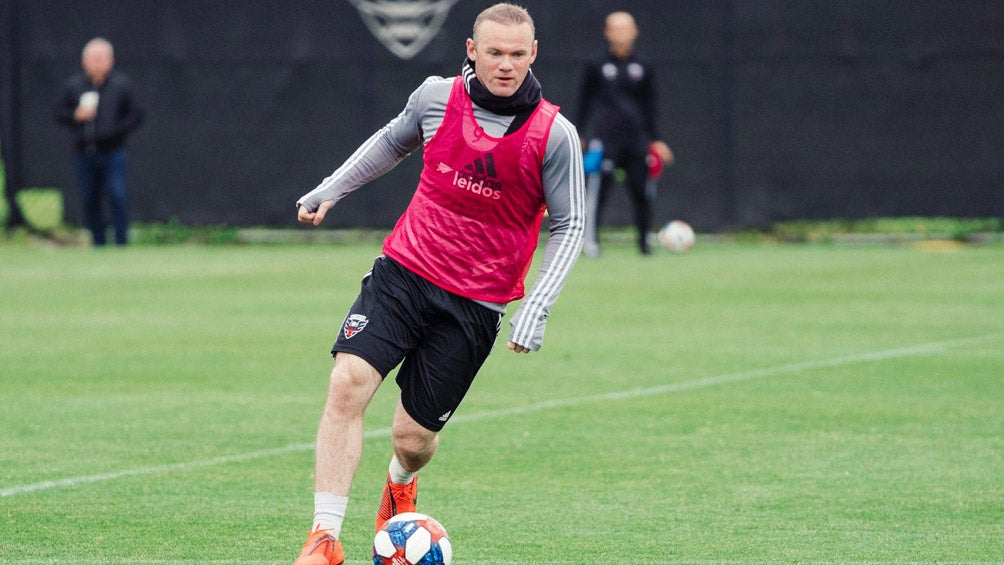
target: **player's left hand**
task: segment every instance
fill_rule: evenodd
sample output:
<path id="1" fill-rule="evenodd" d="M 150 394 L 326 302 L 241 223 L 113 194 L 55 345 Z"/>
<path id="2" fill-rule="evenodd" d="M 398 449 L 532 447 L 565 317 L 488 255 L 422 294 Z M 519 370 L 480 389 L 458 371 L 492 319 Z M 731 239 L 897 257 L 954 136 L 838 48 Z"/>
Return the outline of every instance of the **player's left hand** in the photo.
<path id="1" fill-rule="evenodd" d="M 517 344 L 511 341 L 509 341 L 507 345 L 508 349 L 509 349 L 517 353 L 528 353 L 532 350 L 523 346 Z"/>

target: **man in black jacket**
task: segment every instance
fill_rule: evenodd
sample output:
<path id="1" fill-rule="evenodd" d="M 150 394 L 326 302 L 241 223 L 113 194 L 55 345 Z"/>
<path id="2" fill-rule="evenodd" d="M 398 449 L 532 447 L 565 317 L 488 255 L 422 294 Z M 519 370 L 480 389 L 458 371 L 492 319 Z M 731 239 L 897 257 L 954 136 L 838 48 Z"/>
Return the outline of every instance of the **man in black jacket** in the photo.
<path id="1" fill-rule="evenodd" d="M 58 122 L 71 128 L 74 135 L 76 168 L 83 201 L 86 225 L 91 232 L 94 245 L 100 246 L 106 244 L 106 224 L 102 210 L 103 192 L 108 192 L 116 245 L 125 245 L 128 240 L 128 214 L 126 188 L 127 153 L 125 147 L 126 137 L 142 123 L 143 112 L 136 102 L 134 86 L 128 78 L 119 72 L 113 72 L 114 54 L 112 45 L 104 38 L 95 38 L 87 43 L 82 52 L 82 71 L 69 79 L 63 89 L 57 105 L 56 116 Z"/>
<path id="2" fill-rule="evenodd" d="M 650 154 L 662 164 L 672 164 L 673 154 L 657 133 L 657 95 L 651 66 L 638 59 L 634 53 L 634 44 L 639 32 L 634 19 L 628 12 L 615 12 L 608 15 L 604 32 L 609 50 L 601 57 L 590 61 L 586 67 L 582 82 L 579 108 L 575 122 L 581 132 L 591 128 L 593 133 L 587 156 L 587 220 L 584 251 L 589 257 L 599 254 L 597 235 L 601 210 L 608 197 L 616 169 L 624 170 L 626 185 L 634 207 L 639 249 L 644 254 L 650 253 L 647 239 L 651 218 L 651 195 L 646 188 L 651 164 L 646 162 Z M 590 156 L 603 151 L 596 172 L 589 169 Z"/>

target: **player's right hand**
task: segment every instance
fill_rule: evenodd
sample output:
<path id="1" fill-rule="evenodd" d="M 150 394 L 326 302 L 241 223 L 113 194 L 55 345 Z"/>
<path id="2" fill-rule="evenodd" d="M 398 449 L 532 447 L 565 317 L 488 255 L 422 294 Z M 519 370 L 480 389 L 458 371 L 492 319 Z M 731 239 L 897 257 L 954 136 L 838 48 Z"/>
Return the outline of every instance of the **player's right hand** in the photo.
<path id="1" fill-rule="evenodd" d="M 320 203 L 320 204 L 315 212 L 309 212 L 307 208 L 302 205 L 298 206 L 298 220 L 302 223 L 310 223 L 316 226 L 320 225 L 329 209 L 334 205 L 334 200 L 326 200 Z"/>

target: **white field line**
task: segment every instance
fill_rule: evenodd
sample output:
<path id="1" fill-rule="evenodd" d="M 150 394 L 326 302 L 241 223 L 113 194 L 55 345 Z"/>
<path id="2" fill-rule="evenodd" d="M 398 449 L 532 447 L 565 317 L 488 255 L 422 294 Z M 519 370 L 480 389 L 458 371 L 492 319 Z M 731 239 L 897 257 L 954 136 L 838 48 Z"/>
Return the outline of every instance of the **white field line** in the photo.
<path id="1" fill-rule="evenodd" d="M 861 363 L 875 362 L 899 358 L 936 354 L 952 348 L 995 342 L 1004 338 L 1004 332 L 982 336 L 922 344 L 813 361 L 809 361 L 725 374 L 658 386 L 599 394 L 556 399 L 510 408 L 457 416 L 450 423 L 468 423 L 577 405 L 653 396 L 708 387 L 721 384 L 762 378 L 817 369 L 832 368 Z M 0 488 L 0 498 L 57 488 L 68 487 L 129 477 L 183 471 L 262 458 L 294 452 L 308 451 L 314 448 L 314 443 L 298 443 L 280 447 L 206 459 L 130 469 L 108 473 L 79 476 Z M 365 438 L 386 437 L 390 435 L 389 427 L 365 432 Z"/>

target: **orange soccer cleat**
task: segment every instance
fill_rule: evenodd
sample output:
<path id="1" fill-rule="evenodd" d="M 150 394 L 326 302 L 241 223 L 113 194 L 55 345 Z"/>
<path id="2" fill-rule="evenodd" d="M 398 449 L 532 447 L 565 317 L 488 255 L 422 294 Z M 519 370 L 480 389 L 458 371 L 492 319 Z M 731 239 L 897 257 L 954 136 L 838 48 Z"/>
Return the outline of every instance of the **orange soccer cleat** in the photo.
<path id="1" fill-rule="evenodd" d="M 417 475 L 412 479 L 411 483 L 404 485 L 392 483 L 388 474 L 383 493 L 381 504 L 376 517 L 376 531 L 380 530 L 387 520 L 398 514 L 416 511 L 417 493 Z"/>
<path id="2" fill-rule="evenodd" d="M 308 538 L 300 555 L 292 565 L 342 565 L 344 561 L 344 553 L 340 542 L 325 530 L 318 529 L 308 532 Z"/>

